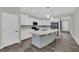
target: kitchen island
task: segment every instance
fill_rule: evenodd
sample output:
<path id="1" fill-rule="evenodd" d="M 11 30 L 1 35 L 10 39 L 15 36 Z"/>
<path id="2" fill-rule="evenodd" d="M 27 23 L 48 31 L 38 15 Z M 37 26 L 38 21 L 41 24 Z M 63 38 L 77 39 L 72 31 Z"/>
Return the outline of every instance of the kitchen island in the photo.
<path id="1" fill-rule="evenodd" d="M 32 44 L 37 47 L 40 48 L 42 48 L 47 45 L 54 41 L 56 38 L 56 37 L 58 30 L 56 29 L 48 29 L 46 30 L 33 31 L 32 34 Z"/>

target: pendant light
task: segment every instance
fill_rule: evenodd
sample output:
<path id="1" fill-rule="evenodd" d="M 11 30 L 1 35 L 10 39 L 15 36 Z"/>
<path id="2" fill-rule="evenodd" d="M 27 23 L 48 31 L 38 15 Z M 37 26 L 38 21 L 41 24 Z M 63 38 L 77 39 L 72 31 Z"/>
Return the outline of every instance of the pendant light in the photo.
<path id="1" fill-rule="evenodd" d="M 54 20 L 53 16 L 52 18 L 51 16 L 50 20 Z"/>
<path id="2" fill-rule="evenodd" d="M 48 15 L 47 13 L 47 19 L 51 18 L 50 17 L 49 13 Z"/>

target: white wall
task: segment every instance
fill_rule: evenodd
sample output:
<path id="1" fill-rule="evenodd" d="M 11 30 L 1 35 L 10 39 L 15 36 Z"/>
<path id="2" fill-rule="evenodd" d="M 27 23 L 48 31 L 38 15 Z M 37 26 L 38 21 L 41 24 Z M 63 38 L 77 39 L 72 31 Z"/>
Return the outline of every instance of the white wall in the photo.
<path id="1" fill-rule="evenodd" d="M 77 8 L 77 9 L 74 13 L 72 17 L 71 24 L 71 29 L 70 27 L 71 30 L 70 31 L 73 37 L 77 43 L 78 45 L 79 43 L 79 8 Z"/>
<path id="2" fill-rule="evenodd" d="M 0 7 L 0 47 L 2 46 L 2 12 L 1 11 L 2 11 Z"/>
<path id="3" fill-rule="evenodd" d="M 74 35 L 73 31 L 74 27 L 73 22 L 73 15 L 71 15 L 71 19 L 69 21 L 69 30 L 73 38 L 73 33 Z"/>

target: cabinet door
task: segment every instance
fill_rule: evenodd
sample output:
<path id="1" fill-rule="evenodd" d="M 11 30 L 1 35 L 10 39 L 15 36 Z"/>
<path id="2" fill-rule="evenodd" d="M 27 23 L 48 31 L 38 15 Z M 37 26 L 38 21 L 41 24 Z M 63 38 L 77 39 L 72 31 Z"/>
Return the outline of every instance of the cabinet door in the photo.
<path id="1" fill-rule="evenodd" d="M 27 15 L 22 14 L 20 15 L 21 17 L 21 24 L 19 25 L 32 25 L 33 19 L 27 16 Z"/>
<path id="2" fill-rule="evenodd" d="M 30 34 L 30 29 L 29 29 L 25 31 L 21 31 L 21 40 L 24 40 L 32 37 L 31 32 Z"/>
<path id="3" fill-rule="evenodd" d="M 47 36 L 46 35 L 42 35 L 41 37 L 40 35 L 40 46 L 41 48 L 47 45 Z"/>
<path id="4" fill-rule="evenodd" d="M 19 29 L 18 24 L 19 26 L 18 21 L 18 15 L 11 14 L 7 13 L 2 13 L 2 38 L 3 44 L 2 42 L 3 46 L 8 46 L 12 44 L 17 43 L 19 40 L 19 32 L 18 34 Z"/>
<path id="5" fill-rule="evenodd" d="M 39 25 L 50 25 L 51 22 L 48 20 L 39 20 Z"/>

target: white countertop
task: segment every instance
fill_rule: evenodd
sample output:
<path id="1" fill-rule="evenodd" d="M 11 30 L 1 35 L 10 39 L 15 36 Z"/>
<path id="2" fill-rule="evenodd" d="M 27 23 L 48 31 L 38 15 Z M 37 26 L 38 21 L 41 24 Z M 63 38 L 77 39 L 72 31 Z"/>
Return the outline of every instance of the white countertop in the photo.
<path id="1" fill-rule="evenodd" d="M 57 30 L 59 29 L 48 29 L 44 31 L 43 30 L 35 31 L 30 32 L 30 33 L 40 35 L 44 35 L 49 34 L 55 32 L 59 31 Z"/>
<path id="2" fill-rule="evenodd" d="M 31 29 L 26 29 L 28 30 L 21 30 L 21 40 L 22 40 L 32 37 L 32 34 L 40 35 L 44 35 L 49 34 L 55 32 L 59 31 L 57 30 L 59 29 L 46 29 L 48 30 L 43 29 L 36 31 L 35 31 Z M 45 31 L 44 32 L 44 30 L 45 30 Z"/>

